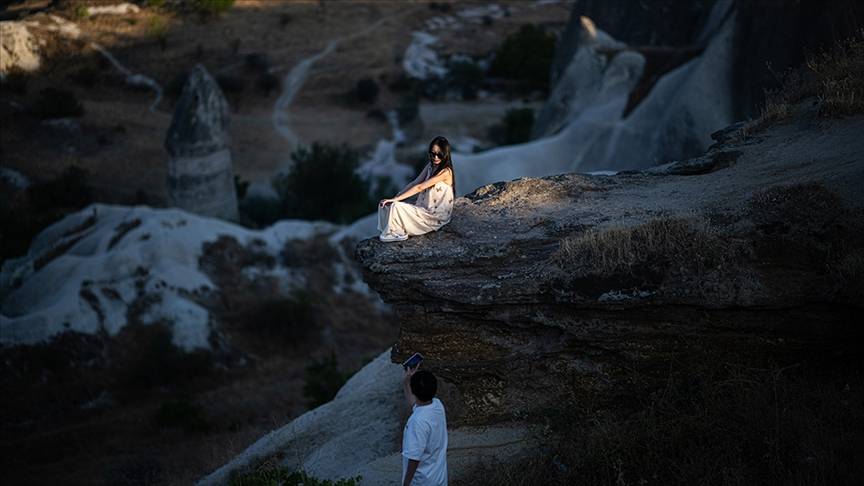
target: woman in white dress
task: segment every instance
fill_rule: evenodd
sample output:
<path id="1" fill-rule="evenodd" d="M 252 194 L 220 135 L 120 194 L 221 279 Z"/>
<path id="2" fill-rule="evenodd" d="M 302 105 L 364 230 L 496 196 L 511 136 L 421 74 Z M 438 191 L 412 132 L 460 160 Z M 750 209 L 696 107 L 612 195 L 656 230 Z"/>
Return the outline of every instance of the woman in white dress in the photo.
<path id="1" fill-rule="evenodd" d="M 430 142 L 428 156 L 429 162 L 415 179 L 399 192 L 394 198 L 380 200 L 378 211 L 378 229 L 381 233 L 379 237 L 380 241 L 402 241 L 411 236 L 421 235 L 439 229 L 450 221 L 454 201 L 455 187 L 455 177 L 451 157 L 451 147 L 446 138 L 439 136 Z M 416 204 L 401 202 L 418 193 Z"/>

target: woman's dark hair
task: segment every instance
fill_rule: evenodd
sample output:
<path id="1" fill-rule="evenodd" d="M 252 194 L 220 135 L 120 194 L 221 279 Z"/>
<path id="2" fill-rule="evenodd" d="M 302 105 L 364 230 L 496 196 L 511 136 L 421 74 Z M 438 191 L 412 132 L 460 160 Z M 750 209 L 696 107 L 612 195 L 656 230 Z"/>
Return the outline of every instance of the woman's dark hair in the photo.
<path id="1" fill-rule="evenodd" d="M 429 370 L 419 370 L 410 377 L 410 386 L 412 394 L 418 398 L 419 400 L 425 402 L 433 399 L 437 391 L 437 379 Z"/>
<path id="2" fill-rule="evenodd" d="M 442 136 L 437 136 L 430 142 L 427 157 L 432 168 L 433 168 L 433 172 L 429 178 L 433 177 L 446 168 L 450 168 L 452 179 L 452 189 L 455 196 L 456 188 L 455 171 L 452 164 L 451 153 L 451 146 L 448 140 Z M 432 163 L 431 156 L 432 147 L 437 145 L 444 153 L 441 161 L 437 166 Z"/>

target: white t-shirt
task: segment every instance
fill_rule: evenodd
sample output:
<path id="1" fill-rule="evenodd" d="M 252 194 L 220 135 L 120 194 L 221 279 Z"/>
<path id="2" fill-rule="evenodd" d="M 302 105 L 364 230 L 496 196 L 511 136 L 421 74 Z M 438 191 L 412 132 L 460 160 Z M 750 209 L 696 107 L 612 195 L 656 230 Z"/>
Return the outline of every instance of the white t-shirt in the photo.
<path id="1" fill-rule="evenodd" d="M 434 397 L 431 404 L 420 406 L 414 405 L 412 413 L 408 420 L 403 433 L 402 458 L 402 485 L 407 471 L 409 459 L 419 460 L 419 464 L 411 482 L 411 486 L 446 486 L 448 482 L 446 457 L 447 447 L 447 431 L 445 411 L 442 402 Z"/>

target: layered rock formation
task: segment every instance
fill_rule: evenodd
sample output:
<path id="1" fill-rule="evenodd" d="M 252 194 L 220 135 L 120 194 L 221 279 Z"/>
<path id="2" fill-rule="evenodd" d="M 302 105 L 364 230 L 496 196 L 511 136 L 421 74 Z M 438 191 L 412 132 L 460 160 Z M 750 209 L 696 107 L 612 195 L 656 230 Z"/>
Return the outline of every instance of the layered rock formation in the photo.
<path id="1" fill-rule="evenodd" d="M 838 346 L 861 334 L 860 326 L 852 326 L 864 303 L 864 201 L 861 197 L 864 117 L 840 121 L 815 120 L 812 107 L 802 106 L 798 121 L 756 135 L 739 126 L 714 134 L 718 141 L 704 157 L 672 163 L 647 171 L 607 176 L 565 175 L 490 184 L 457 201 L 452 222 L 436 233 L 389 245 L 373 239 L 362 241 L 355 249 L 367 281 L 397 313 L 403 328 L 392 357 L 395 363 L 418 351 L 427 357 L 426 365 L 451 385 L 448 408 L 452 424 L 488 424 L 535 417 L 564 400 L 617 400 L 653 388 L 663 380 L 669 361 L 688 353 L 735 353 L 763 355 L 819 346 Z"/>
<path id="2" fill-rule="evenodd" d="M 168 164 L 168 192 L 170 204 L 194 213 L 231 220 L 238 219 L 238 210 L 230 147 L 230 122 L 228 105 L 218 85 L 200 63 L 191 72 L 176 107 L 173 119 L 165 140 L 165 148 L 172 157 Z"/>

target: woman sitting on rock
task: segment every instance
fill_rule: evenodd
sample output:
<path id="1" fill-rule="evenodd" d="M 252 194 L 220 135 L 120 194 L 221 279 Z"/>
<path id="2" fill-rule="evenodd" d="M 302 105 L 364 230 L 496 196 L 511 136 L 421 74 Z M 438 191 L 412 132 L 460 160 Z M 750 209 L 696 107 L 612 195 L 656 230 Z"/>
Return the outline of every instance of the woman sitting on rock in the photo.
<path id="1" fill-rule="evenodd" d="M 454 201 L 455 187 L 455 177 L 452 164 L 450 144 L 446 138 L 439 136 L 431 141 L 428 155 L 429 161 L 420 174 L 392 199 L 384 199 L 379 202 L 378 217 L 378 229 L 381 233 L 379 237 L 380 241 L 402 241 L 411 236 L 420 235 L 437 230 L 450 221 Z M 419 193 L 416 204 L 410 204 L 401 201 Z"/>

